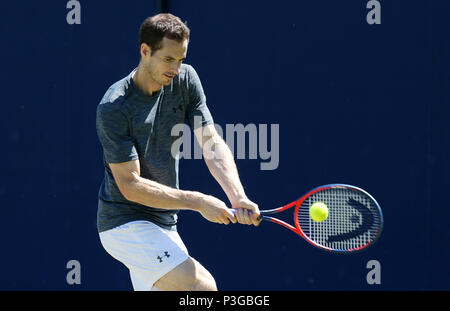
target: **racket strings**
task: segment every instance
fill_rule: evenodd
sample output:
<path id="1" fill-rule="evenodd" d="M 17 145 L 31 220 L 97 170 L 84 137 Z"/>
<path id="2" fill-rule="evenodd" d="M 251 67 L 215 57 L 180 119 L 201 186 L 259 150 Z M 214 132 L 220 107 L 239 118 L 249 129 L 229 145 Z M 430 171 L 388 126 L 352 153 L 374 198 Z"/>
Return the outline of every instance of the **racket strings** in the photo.
<path id="1" fill-rule="evenodd" d="M 349 250 L 361 248 L 375 240 L 381 226 L 381 220 L 375 206 L 370 197 L 360 192 L 345 188 L 330 188 L 317 192 L 304 200 L 298 211 L 298 218 L 299 224 L 305 236 L 313 242 L 330 249 L 337 250 Z M 311 219 L 309 212 L 309 207 L 316 202 L 323 202 L 328 206 L 329 214 L 327 219 L 321 222 L 317 222 Z"/>

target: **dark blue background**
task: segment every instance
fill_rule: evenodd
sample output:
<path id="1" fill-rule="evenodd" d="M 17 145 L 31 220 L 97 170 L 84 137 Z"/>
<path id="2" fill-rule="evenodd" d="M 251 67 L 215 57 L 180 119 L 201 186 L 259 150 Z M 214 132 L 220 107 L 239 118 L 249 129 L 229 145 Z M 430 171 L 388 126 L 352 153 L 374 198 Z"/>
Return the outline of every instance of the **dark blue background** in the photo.
<path id="1" fill-rule="evenodd" d="M 223 127 L 227 124 L 280 124 L 280 164 L 275 171 L 260 171 L 260 160 L 236 160 L 248 196 L 264 210 L 286 204 L 317 185 L 339 182 L 357 185 L 369 191 L 381 204 L 385 218 L 385 229 L 379 241 L 365 252 L 347 256 L 330 254 L 312 247 L 295 235 L 272 224 L 265 223 L 256 228 L 237 225 L 223 226 L 210 223 L 194 212 L 181 211 L 178 229 L 192 255 L 210 270 L 222 290 L 407 290 L 450 289 L 448 205 L 450 140 L 449 129 L 449 4 L 445 1 L 382 1 L 381 25 L 367 25 L 366 1 L 169 1 L 169 11 L 187 22 L 192 32 L 187 61 L 200 75 L 215 122 Z M 0 17 L 2 86 L 0 187 L 2 254 L 1 258 L 0 289 L 101 290 L 127 290 L 132 289 L 127 270 L 103 251 L 96 230 L 97 191 L 103 177 L 102 152 L 95 130 L 95 109 L 108 86 L 128 74 L 138 63 L 138 29 L 143 19 L 158 12 L 154 1 L 81 1 L 81 25 L 67 25 L 65 1 L 27 1 L 3 3 Z M 222 199 L 226 197 L 201 160 L 183 160 L 181 164 L 180 187 L 214 195 Z M 81 285 L 68 285 L 66 264 L 71 258 L 81 262 Z M 366 263 L 373 258 L 381 263 L 381 285 L 368 285 Z"/>

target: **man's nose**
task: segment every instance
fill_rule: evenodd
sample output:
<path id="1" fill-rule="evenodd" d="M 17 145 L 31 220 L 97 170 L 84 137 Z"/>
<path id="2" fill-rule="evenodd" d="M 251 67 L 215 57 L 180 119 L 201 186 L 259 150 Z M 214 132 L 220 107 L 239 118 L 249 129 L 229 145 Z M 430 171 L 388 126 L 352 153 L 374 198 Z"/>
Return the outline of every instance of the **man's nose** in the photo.
<path id="1" fill-rule="evenodd" d="M 171 69 L 172 73 L 176 74 L 177 76 L 179 73 L 179 71 L 181 66 L 181 62 L 173 62 L 173 66 L 172 64 Z"/>

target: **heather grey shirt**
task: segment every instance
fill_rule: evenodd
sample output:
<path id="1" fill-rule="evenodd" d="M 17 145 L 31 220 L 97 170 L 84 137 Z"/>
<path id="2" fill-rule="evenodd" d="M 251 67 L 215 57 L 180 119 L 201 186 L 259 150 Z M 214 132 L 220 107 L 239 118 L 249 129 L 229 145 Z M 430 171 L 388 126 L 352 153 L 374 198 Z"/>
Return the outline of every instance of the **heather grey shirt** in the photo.
<path id="1" fill-rule="evenodd" d="M 122 195 L 114 179 L 108 164 L 125 162 L 139 159 L 142 178 L 143 177 L 174 188 L 179 188 L 178 175 L 178 159 L 171 156 L 172 143 L 180 136 L 172 136 L 171 132 L 174 125 L 188 123 L 192 129 L 213 123 L 212 117 L 207 107 L 204 92 L 198 75 L 191 65 L 182 64 L 179 73 L 168 86 L 164 86 L 160 91 L 149 96 L 140 91 L 134 83 L 132 75 L 135 70 L 126 77 L 112 85 L 107 91 L 97 108 L 96 128 L 99 139 L 103 148 L 103 154 L 105 174 L 104 179 L 100 187 L 97 217 L 97 227 L 99 232 L 105 231 L 130 221 L 139 220 L 148 220 L 164 228 L 176 230 L 177 214 L 179 210 L 168 210 L 149 207 L 129 201 Z M 194 124 L 195 115 L 197 120 L 202 120 Z"/>

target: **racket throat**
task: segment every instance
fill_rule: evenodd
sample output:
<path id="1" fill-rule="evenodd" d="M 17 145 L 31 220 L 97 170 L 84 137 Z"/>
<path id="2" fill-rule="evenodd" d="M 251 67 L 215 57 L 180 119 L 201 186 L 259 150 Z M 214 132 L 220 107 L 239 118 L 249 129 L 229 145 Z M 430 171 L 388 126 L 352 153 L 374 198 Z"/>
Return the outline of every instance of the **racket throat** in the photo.
<path id="1" fill-rule="evenodd" d="M 289 229 L 294 232 L 302 236 L 303 236 L 299 230 L 295 227 L 290 224 L 287 223 L 281 220 L 268 216 L 262 216 L 262 219 L 265 220 L 273 222 L 283 226 L 288 229 Z"/>

